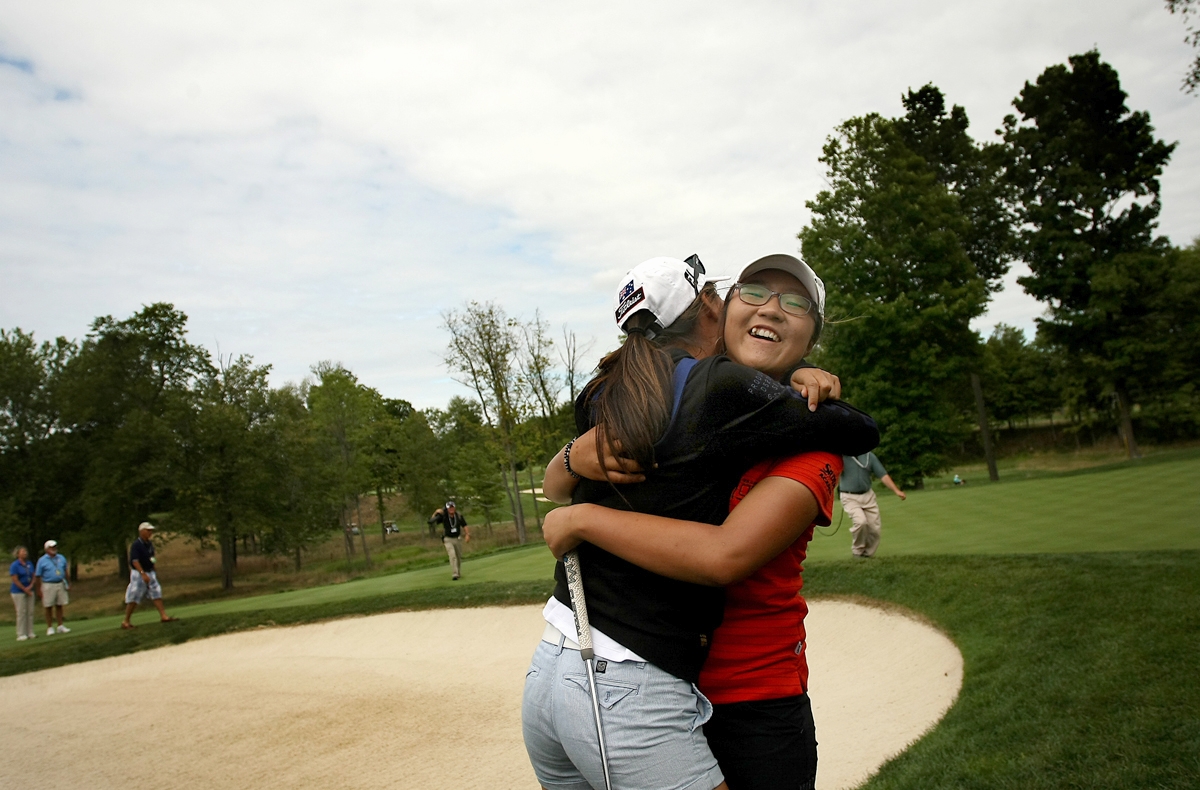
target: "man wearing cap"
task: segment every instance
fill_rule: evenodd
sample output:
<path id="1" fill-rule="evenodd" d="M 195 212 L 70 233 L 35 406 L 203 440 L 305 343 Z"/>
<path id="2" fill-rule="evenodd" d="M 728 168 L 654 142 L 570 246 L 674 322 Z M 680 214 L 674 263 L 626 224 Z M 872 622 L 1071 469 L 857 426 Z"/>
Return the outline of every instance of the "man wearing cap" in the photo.
<path id="1" fill-rule="evenodd" d="M 157 579 L 155 566 L 156 560 L 152 539 L 156 527 L 148 522 L 142 522 L 138 528 L 138 537 L 130 548 L 130 581 L 125 594 L 126 609 L 121 628 L 126 630 L 134 628 L 130 620 L 139 603 L 148 595 L 158 611 L 162 622 L 169 622 L 177 619 L 167 615 L 162 600 L 162 589 Z"/>
<path id="2" fill-rule="evenodd" d="M 39 559 L 35 568 L 35 580 L 42 598 L 47 626 L 47 635 L 58 633 L 69 633 L 70 629 L 63 624 L 63 607 L 69 603 L 68 589 L 69 585 L 67 574 L 68 563 L 66 558 L 58 553 L 56 540 L 47 540 L 44 545 L 45 552 Z M 55 616 L 57 620 L 57 629 L 54 624 Z"/>
<path id="3" fill-rule="evenodd" d="M 470 540 L 466 519 L 458 512 L 454 501 L 446 501 L 444 509 L 436 509 L 428 521 L 429 525 L 440 524 L 443 529 L 443 541 L 448 554 L 451 566 L 453 580 L 458 580 L 461 575 L 462 543 Z"/>

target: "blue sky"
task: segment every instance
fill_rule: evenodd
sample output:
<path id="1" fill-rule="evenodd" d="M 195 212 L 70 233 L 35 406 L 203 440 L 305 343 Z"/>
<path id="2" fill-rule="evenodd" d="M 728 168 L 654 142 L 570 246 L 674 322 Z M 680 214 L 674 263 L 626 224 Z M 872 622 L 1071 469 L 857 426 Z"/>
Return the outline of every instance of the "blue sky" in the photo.
<path id="1" fill-rule="evenodd" d="M 470 300 L 494 299 L 521 318 L 539 308 L 554 328 L 567 324 L 601 351 L 616 339 L 609 317 L 610 289 L 624 269 L 651 255 L 699 253 L 712 270 L 731 273 L 760 253 L 797 250 L 795 234 L 809 217 L 803 203 L 823 187 L 820 145 L 838 122 L 871 111 L 897 115 L 902 91 L 932 82 L 968 111 L 977 139 L 990 139 L 1025 80 L 1093 45 L 1119 70 L 1132 108 L 1149 110 L 1160 137 L 1180 144 L 1163 179 L 1162 231 L 1180 245 L 1200 234 L 1200 100 L 1177 90 L 1190 57 L 1182 23 L 1158 2 L 881 2 L 607 3 L 601 8 L 544 3 L 232 3 L 4 3 L 0 26 L 0 325 L 78 338 L 97 314 L 124 316 L 153 301 L 171 301 L 190 315 L 193 339 L 223 353 L 247 353 L 275 367 L 274 381 L 301 379 L 318 359 L 340 360 L 383 393 L 432 407 L 463 391 L 443 370 L 440 313 Z M 1029 328 L 1041 309 L 1014 284 L 997 296 L 980 329 L 1001 321 Z"/>

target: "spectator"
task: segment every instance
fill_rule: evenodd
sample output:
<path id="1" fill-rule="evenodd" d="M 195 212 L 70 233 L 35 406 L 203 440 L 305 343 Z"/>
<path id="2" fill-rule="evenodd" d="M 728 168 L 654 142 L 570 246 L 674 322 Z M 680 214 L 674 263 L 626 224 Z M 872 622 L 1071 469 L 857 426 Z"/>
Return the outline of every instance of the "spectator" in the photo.
<path id="1" fill-rule="evenodd" d="M 142 522 L 138 528 L 139 537 L 135 540 L 130 550 L 130 581 L 125 594 L 125 616 L 120 628 L 128 630 L 135 628 L 130 620 L 137 607 L 148 595 L 159 613 L 161 622 L 171 622 L 177 619 L 166 614 L 162 600 L 162 590 L 157 578 L 155 550 L 152 540 L 156 527 L 148 522 Z"/>
<path id="2" fill-rule="evenodd" d="M 34 566 L 29 560 L 28 550 L 23 546 L 18 546 L 14 552 L 14 560 L 9 569 L 12 582 L 10 589 L 16 612 L 17 642 L 35 638 L 33 627 L 33 613 L 36 600 L 34 586 Z"/>
<path id="3" fill-rule="evenodd" d="M 873 452 L 858 456 L 843 456 L 844 470 L 840 481 L 841 501 L 844 511 L 851 516 L 852 556 L 867 558 L 874 556 L 881 537 L 881 521 L 876 497 L 871 485 L 871 475 L 877 477 L 903 501 L 907 496 L 894 482 Z"/>
<path id="4" fill-rule="evenodd" d="M 58 553 L 56 540 L 47 540 L 44 545 L 45 552 L 38 560 L 35 569 L 35 579 L 43 602 L 47 627 L 47 635 L 70 633 L 70 629 L 63 624 L 64 608 L 69 602 L 69 582 L 67 576 L 68 563 L 66 558 Z M 57 628 L 53 625 L 56 616 Z"/>
<path id="5" fill-rule="evenodd" d="M 469 542 L 470 538 L 466 520 L 456 509 L 455 501 L 447 501 L 443 509 L 436 510 L 428 521 L 429 525 L 440 524 L 443 529 L 443 541 L 448 554 L 452 570 L 452 580 L 458 580 L 461 575 L 462 543 Z"/>

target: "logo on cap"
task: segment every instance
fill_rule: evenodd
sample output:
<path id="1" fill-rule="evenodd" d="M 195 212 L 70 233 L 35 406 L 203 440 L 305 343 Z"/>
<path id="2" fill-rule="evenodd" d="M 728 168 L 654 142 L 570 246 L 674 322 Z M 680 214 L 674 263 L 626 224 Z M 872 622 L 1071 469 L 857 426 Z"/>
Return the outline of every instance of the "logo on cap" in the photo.
<path id="1" fill-rule="evenodd" d="M 644 289 L 639 287 L 635 289 L 635 283 L 631 280 L 620 292 L 620 301 L 615 312 L 617 322 L 619 326 L 623 323 L 625 317 L 631 312 L 633 308 L 645 301 Z"/>

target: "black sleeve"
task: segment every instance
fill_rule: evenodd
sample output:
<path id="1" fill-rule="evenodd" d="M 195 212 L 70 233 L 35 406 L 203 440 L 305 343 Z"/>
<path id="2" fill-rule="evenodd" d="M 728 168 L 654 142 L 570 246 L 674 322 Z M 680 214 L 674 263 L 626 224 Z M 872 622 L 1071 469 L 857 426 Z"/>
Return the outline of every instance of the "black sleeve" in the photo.
<path id="1" fill-rule="evenodd" d="M 857 455 L 875 448 L 879 441 L 878 427 L 870 416 L 841 401 L 827 401 L 819 405 L 815 412 L 809 411 L 807 403 L 789 386 L 782 385 L 764 374 L 718 355 L 699 362 L 688 379 L 677 420 L 682 420 L 681 431 L 705 438 L 699 452 L 756 461 L 764 457 L 817 450 L 843 455 Z"/>

